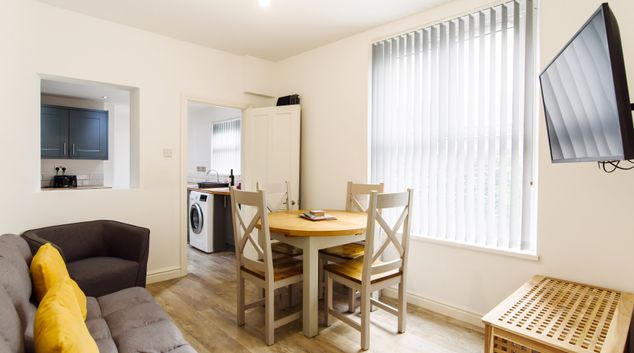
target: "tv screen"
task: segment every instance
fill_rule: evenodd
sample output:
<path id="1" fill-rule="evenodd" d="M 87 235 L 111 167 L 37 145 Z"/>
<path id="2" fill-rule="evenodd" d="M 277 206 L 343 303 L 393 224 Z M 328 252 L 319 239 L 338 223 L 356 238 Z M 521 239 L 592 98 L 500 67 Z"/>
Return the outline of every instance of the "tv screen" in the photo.
<path id="1" fill-rule="evenodd" d="M 623 56 L 618 25 L 615 18 L 607 4 L 603 4 L 565 47 L 540 76 L 552 162 L 614 161 L 634 158 L 634 131 Z"/>

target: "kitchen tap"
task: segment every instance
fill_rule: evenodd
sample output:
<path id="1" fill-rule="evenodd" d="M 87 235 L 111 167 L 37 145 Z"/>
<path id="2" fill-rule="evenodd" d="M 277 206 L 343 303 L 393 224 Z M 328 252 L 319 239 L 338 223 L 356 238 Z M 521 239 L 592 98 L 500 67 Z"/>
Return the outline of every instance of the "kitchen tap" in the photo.
<path id="1" fill-rule="evenodd" d="M 214 169 L 211 169 L 207 171 L 206 174 L 208 177 L 211 172 L 215 172 L 216 174 L 217 181 L 218 183 L 220 182 L 219 175 L 218 171 Z"/>

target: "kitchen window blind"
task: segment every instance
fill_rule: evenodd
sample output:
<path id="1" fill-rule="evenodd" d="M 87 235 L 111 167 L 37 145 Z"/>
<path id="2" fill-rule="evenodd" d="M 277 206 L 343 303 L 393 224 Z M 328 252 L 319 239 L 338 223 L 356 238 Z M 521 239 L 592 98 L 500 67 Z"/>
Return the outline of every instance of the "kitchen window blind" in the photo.
<path id="1" fill-rule="evenodd" d="M 212 127 L 212 155 L 211 168 L 216 169 L 219 173 L 228 175 L 232 168 L 235 175 L 240 175 L 241 152 L 240 148 L 241 140 L 241 123 L 240 119 L 234 119 L 225 121 L 214 123 Z"/>

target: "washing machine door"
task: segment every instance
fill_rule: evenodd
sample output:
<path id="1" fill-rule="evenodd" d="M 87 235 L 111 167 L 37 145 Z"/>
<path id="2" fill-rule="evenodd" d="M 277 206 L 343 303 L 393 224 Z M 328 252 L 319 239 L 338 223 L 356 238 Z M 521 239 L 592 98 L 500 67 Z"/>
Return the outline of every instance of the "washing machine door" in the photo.
<path id="1" fill-rule="evenodd" d="M 203 230 L 204 222 L 203 211 L 199 204 L 193 203 L 190 208 L 189 215 L 190 226 L 192 231 L 196 234 L 200 234 Z"/>

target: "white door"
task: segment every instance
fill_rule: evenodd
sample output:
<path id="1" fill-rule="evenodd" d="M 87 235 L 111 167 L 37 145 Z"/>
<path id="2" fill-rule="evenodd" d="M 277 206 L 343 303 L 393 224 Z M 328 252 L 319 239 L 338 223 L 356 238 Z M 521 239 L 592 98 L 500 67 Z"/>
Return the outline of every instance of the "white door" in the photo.
<path id="1" fill-rule="evenodd" d="M 255 190 L 257 182 L 264 183 L 270 183 L 288 181 L 290 185 L 290 193 L 289 198 L 292 209 L 299 209 L 300 155 L 300 105 L 285 106 L 247 109 L 244 113 L 242 121 L 242 171 L 241 179 L 244 190 L 251 191 Z"/>

